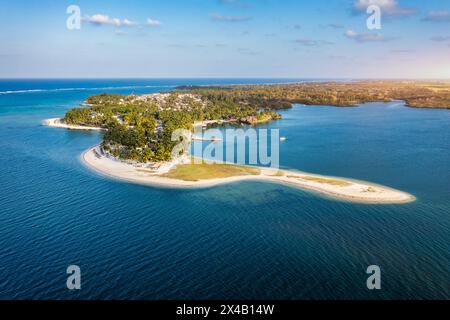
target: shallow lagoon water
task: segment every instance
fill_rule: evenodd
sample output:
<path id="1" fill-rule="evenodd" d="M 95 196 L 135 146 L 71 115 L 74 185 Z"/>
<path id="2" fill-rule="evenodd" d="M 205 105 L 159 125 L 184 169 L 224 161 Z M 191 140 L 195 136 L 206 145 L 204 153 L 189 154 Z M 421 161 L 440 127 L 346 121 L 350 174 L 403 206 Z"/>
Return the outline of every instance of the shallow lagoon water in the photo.
<path id="1" fill-rule="evenodd" d="M 100 133 L 69 131 L 41 126 L 42 119 L 61 116 L 70 108 L 83 102 L 88 95 L 101 92 L 139 93 L 169 90 L 180 84 L 281 82 L 277 80 L 208 79 L 200 80 L 70 80 L 0 81 L 0 177 L 0 298 L 65 299 L 248 299 L 425 298 L 450 298 L 449 268 L 450 262 L 450 110 L 407 109 L 401 102 L 367 104 L 358 108 L 339 108 L 323 106 L 297 106 L 283 112 L 283 119 L 267 124 L 262 128 L 278 128 L 287 139 L 280 144 L 280 162 L 282 168 L 364 180 L 393 187 L 414 194 L 418 201 L 401 205 L 362 205 L 328 199 L 314 193 L 269 183 L 243 182 L 197 190 L 174 190 L 134 185 L 108 179 L 94 173 L 80 163 L 79 154 L 100 141 Z M 66 267 L 71 264 L 80 265 L 82 272 L 82 290 L 74 292 L 66 289 Z M 369 291 L 366 287 L 366 267 L 372 264 L 380 265 L 382 273 L 382 291 Z M 31 89 L 41 91 L 9 93 Z"/>

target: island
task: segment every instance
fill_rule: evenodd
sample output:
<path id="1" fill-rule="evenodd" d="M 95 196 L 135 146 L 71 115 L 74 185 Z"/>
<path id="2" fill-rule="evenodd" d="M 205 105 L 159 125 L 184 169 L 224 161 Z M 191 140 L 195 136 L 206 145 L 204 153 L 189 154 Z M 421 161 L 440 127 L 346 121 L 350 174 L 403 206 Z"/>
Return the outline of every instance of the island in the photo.
<path id="1" fill-rule="evenodd" d="M 48 119 L 46 125 L 76 130 L 104 130 L 102 143 L 90 149 L 82 155 L 83 162 L 91 168 L 105 175 L 135 183 L 174 187 L 203 187 L 245 180 L 269 181 L 315 191 L 340 199 L 368 203 L 402 203 L 415 200 L 414 196 L 394 189 L 365 182 L 342 178 L 328 177 L 301 172 L 237 165 L 229 163 L 193 163 L 191 158 L 186 156 L 185 150 L 174 157 L 172 151 L 178 141 L 171 140 L 174 130 L 182 128 L 191 132 L 196 125 L 205 126 L 227 124 L 239 126 L 244 125 L 253 126 L 281 118 L 279 110 L 291 108 L 293 104 L 316 105 L 329 105 L 339 107 L 355 107 L 366 102 L 386 102 L 394 100 L 403 100 L 408 108 L 439 108 L 450 109 L 450 82 L 442 81 L 346 81 L 261 85 L 203 86 L 180 86 L 174 91 L 140 95 L 99 94 L 89 97 L 83 107 L 69 110 L 62 119 Z"/>

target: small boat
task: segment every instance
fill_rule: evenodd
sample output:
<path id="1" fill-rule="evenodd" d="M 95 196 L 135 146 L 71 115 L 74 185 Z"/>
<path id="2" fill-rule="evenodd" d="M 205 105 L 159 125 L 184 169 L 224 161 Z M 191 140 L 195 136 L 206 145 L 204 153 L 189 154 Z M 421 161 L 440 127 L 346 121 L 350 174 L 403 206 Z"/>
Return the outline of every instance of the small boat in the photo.
<path id="1" fill-rule="evenodd" d="M 280 137 L 280 141 L 285 141 L 286 139 L 286 137 Z"/>

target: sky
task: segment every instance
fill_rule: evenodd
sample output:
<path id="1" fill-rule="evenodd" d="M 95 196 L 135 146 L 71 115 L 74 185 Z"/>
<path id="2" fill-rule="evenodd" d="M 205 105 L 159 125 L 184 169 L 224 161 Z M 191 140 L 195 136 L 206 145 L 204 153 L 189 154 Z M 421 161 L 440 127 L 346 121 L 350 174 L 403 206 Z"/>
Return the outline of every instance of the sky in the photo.
<path id="1" fill-rule="evenodd" d="M 289 0 L 94 0 L 60 0 L 22 1 L 0 0 L 0 78 L 135 78 L 192 77 L 330 78 L 450 78 L 450 0 L 319 0 L 311 1 Z M 376 5 L 381 11 L 381 29 L 368 29 L 367 20 L 371 15 L 366 12 L 368 5 Z M 67 28 L 67 20 L 75 17 L 67 9 L 74 4 L 80 9 L 80 28 Z"/>

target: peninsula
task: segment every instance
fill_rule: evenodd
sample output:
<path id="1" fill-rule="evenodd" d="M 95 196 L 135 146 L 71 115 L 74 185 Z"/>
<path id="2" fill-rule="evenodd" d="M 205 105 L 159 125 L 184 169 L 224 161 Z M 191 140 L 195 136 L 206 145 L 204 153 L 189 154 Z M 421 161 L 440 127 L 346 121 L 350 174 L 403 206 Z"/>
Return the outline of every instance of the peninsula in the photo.
<path id="1" fill-rule="evenodd" d="M 338 107 L 349 107 L 368 102 L 384 102 L 403 99 L 408 107 L 421 108 L 450 108 L 450 82 L 440 81 L 353 81 L 349 82 L 315 82 L 291 84 L 219 86 L 192 87 L 182 86 L 171 92 L 136 95 L 101 94 L 88 97 L 86 107 L 73 109 L 67 112 L 63 119 L 48 119 L 47 125 L 77 130 L 105 130 L 101 144 L 87 151 L 82 157 L 86 164 L 97 171 L 112 177 L 137 183 L 178 187 L 202 187 L 244 180 L 262 180 L 286 184 L 323 193 L 338 198 L 369 203 L 400 203 L 415 200 L 412 195 L 385 187 L 348 179 L 325 177 L 311 174 L 229 164 L 194 164 L 184 157 L 172 158 L 172 150 L 178 141 L 171 141 L 173 131 L 180 128 L 192 130 L 195 123 L 205 126 L 215 124 L 253 125 L 281 118 L 277 110 L 291 108 L 294 103 L 313 105 L 330 105 Z"/>
<path id="2" fill-rule="evenodd" d="M 210 163 L 206 161 L 200 164 L 193 164 L 189 157 L 173 162 L 168 162 L 163 165 L 150 168 L 117 160 L 104 152 L 100 146 L 95 146 L 82 154 L 81 159 L 89 168 L 109 177 L 137 184 L 174 188 L 202 188 L 242 181 L 263 181 L 277 183 L 312 191 L 337 199 L 354 202 L 380 204 L 387 204 L 404 203 L 414 201 L 415 197 L 405 192 L 374 184 L 342 178 L 330 177 L 301 172 L 221 163 Z"/>

